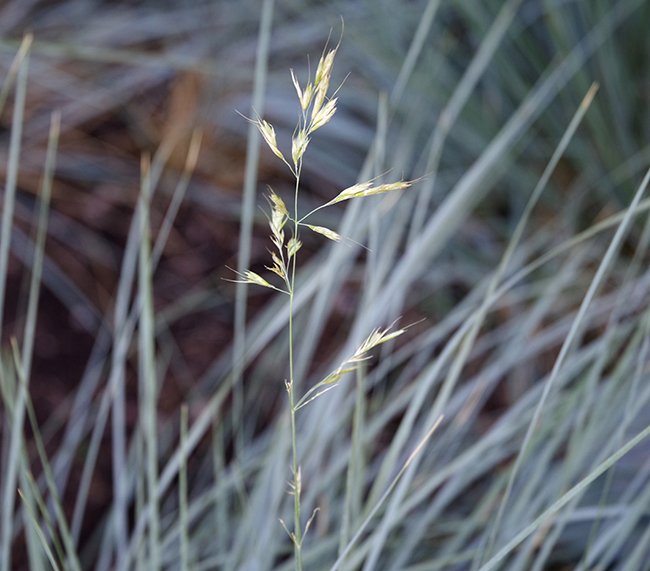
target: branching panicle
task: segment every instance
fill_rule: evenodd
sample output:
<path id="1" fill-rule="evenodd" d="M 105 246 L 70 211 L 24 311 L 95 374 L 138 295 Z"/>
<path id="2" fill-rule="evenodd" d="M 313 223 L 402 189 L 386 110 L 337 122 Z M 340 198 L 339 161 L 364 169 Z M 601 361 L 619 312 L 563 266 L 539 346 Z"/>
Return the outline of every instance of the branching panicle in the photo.
<path id="1" fill-rule="evenodd" d="M 302 245 L 299 228 L 304 227 L 332 241 L 340 241 L 341 237 L 337 232 L 323 226 L 307 224 L 303 222 L 320 209 L 354 198 L 360 198 L 408 188 L 414 181 L 400 181 L 384 184 L 374 184 L 374 180 L 355 184 L 301 218 L 298 214 L 298 200 L 303 159 L 310 143 L 310 135 L 328 123 L 336 113 L 338 98 L 329 93 L 334 61 L 339 45 L 333 49 L 325 50 L 319 61 L 313 82 L 309 80 L 303 90 L 292 69 L 291 76 L 300 108 L 299 119 L 291 139 L 291 164 L 287 161 L 278 144 L 274 127 L 264 119 L 248 120 L 256 125 L 268 147 L 289 169 L 295 179 L 295 192 L 292 213 L 280 196 L 270 189 L 269 197 L 270 213 L 269 217 L 270 237 L 273 247 L 270 251 L 272 264 L 265 268 L 282 280 L 284 289 L 275 286 L 258 274 L 251 271 L 239 274 L 236 281 L 258 285 L 276 290 L 289 295 L 289 379 L 284 383 L 288 394 L 292 449 L 292 466 L 293 480 L 290 484 L 290 493 L 294 499 L 294 522 L 292 531 L 280 520 L 283 527 L 293 542 L 296 571 L 302 571 L 302 557 L 301 553 L 303 537 L 312 523 L 317 511 L 312 514 L 303 530 L 301 520 L 301 472 L 298 457 L 296 429 L 296 414 L 298 410 L 330 390 L 348 373 L 355 371 L 361 363 L 370 357 L 369 352 L 376 347 L 401 335 L 405 330 L 375 329 L 353 354 L 331 373 L 311 388 L 298 400 L 296 396 L 297 383 L 293 377 L 294 320 L 293 307 L 297 258 Z M 292 223 L 291 237 L 285 241 L 285 227 L 288 221 Z"/>

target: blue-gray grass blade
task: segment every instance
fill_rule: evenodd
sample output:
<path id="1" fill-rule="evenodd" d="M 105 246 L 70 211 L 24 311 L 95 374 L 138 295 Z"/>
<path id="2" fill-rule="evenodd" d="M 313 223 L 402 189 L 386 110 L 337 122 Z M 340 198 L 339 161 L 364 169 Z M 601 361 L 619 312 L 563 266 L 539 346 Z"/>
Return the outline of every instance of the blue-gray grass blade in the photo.
<path id="1" fill-rule="evenodd" d="M 635 403 L 645 402 L 639 388 L 643 373 L 643 367 L 650 349 L 650 313 L 646 312 L 636 329 L 632 340 L 623 347 L 616 339 L 621 328 L 628 299 L 622 287 L 602 338 L 603 347 L 584 382 L 580 398 L 574 409 L 575 422 L 568 443 L 562 488 L 568 488 L 573 480 L 580 475 L 579 469 L 584 464 L 584 454 L 598 448 L 602 452 L 593 459 L 594 466 L 610 451 L 622 445 L 631 421 L 636 416 Z M 600 411 L 597 405 L 602 398 L 597 400 L 599 394 L 598 383 L 603 375 L 613 351 L 620 351 L 622 356 L 617 359 L 618 365 L 611 376 L 610 383 L 615 383 L 629 378 L 629 373 L 624 369 L 630 360 L 636 358 L 636 363 L 627 398 L 617 429 L 607 431 L 612 435 L 605 443 L 600 440 L 600 432 L 604 411 Z M 570 520 L 570 515 L 576 511 L 583 496 L 577 496 L 564 510 L 563 516 L 546 536 L 543 545 L 539 548 L 531 571 L 541 571 Z M 621 284 L 629 283 L 642 269 L 643 258 L 650 242 L 650 223 L 647 219 L 632 259 L 626 270 Z M 591 556 L 593 542 L 598 533 L 602 518 L 595 517 L 587 539 L 583 562 Z M 599 503 L 601 511 L 605 514 L 608 492 L 616 470 L 610 470 L 607 474 Z M 521 498 L 516 502 L 524 504 L 527 498 Z M 592 434 L 599 439 L 594 444 Z M 643 503 L 635 501 L 636 506 Z M 612 399 L 606 399 L 609 405 Z M 619 409 L 618 405 L 611 409 Z"/>
<path id="2" fill-rule="evenodd" d="M 113 346 L 107 388 L 103 396 L 91 439 L 90 451 L 98 452 L 102 434 L 110 407 L 112 413 L 111 417 L 113 489 L 114 498 L 112 515 L 116 562 L 117 568 L 123 568 L 128 543 L 127 524 L 128 485 L 122 475 L 127 473 L 127 448 L 125 430 L 125 363 L 133 331 L 141 310 L 140 293 L 133 308 L 128 311 L 132 285 L 135 278 L 141 232 L 140 223 L 141 200 L 139 200 L 129 228 L 126 247 L 121 266 L 113 317 Z M 201 134 L 195 134 L 192 138 L 186 161 L 185 172 L 177 186 L 162 228 L 163 232 L 156 243 L 155 252 L 159 257 L 171 227 L 170 218 L 175 215 L 180 204 L 179 195 L 184 195 L 189 181 L 188 171 L 196 163 Z M 165 141 L 154 157 L 148 176 L 148 192 L 154 192 L 163 168 L 174 147 L 173 141 Z M 80 528 L 86 497 L 86 493 L 80 495 L 76 504 L 72 528 L 76 536 Z M 89 454 L 85 463 L 81 489 L 88 491 L 96 454 Z"/>
<path id="3" fill-rule="evenodd" d="M 622 447 L 603 462 L 586 477 L 579 482 L 563 495 L 531 523 L 522 530 L 487 561 L 480 567 L 479 571 L 490 571 L 494 569 L 523 541 L 560 510 L 575 497 L 581 493 L 591 484 L 614 465 L 632 449 L 650 436 L 650 425 L 629 440 Z"/>
<path id="4" fill-rule="evenodd" d="M 37 224 L 37 234 L 35 243 L 29 293 L 26 322 L 24 330 L 21 361 L 18 372 L 19 382 L 27 385 L 30 375 L 35 334 L 36 321 L 43 265 L 49 208 L 54 174 L 60 129 L 60 113 L 52 114 L 44 171 L 41 186 Z M 74 543 L 69 535 L 67 525 L 57 496 L 58 492 L 51 474 L 38 429 L 35 424 L 35 420 L 27 390 L 25 388 L 26 402 L 26 409 L 32 424 L 34 437 L 42 457 L 41 462 L 44 470 L 48 470 L 46 474 L 49 489 L 63 534 L 65 534 L 66 551 L 72 569 L 80 569 L 75 552 Z M 30 502 L 32 495 L 24 501 Z"/>
<path id="5" fill-rule="evenodd" d="M 25 490 L 18 490 L 18 493 L 27 509 L 28 520 L 32 525 L 31 527 L 39 539 L 42 548 L 51 566 L 54 571 L 61 571 L 61 568 L 58 563 L 55 556 L 50 547 L 48 541 L 39 524 L 37 515 L 31 507 L 31 500 L 28 498 Z"/>
<path id="6" fill-rule="evenodd" d="M 474 315 L 473 324 L 460 343 L 458 354 L 452 362 L 450 371 L 447 375 L 437 398 L 429 415 L 429 419 L 442 413 L 468 358 L 476 338 L 491 305 L 491 299 L 498 286 L 519 243 L 532 211 L 570 141 L 595 94 L 595 90 L 591 89 L 587 95 L 583 104 L 579 108 L 557 147 L 542 176 L 533 191 L 519 220 L 513 235 L 494 275 L 491 279 L 482 304 Z M 382 524 L 377 532 L 377 539 L 366 564 L 368 570 L 376 562 L 393 521 L 397 521 L 392 513 L 399 507 L 402 497 L 405 493 L 413 471 L 404 478 L 394 496 L 389 507 L 384 516 Z M 424 391 L 428 388 L 429 383 L 422 383 L 418 397 L 414 398 L 406 416 L 401 424 L 382 469 L 387 471 L 399 450 L 399 444 L 407 438 L 425 395 Z"/>
<path id="7" fill-rule="evenodd" d="M 364 482 L 365 453 L 362 435 L 364 431 L 365 423 L 366 394 L 365 385 L 366 368 L 362 364 L 357 368 L 356 375 L 355 406 L 352 422 L 352 432 L 350 448 L 350 458 L 346 476 L 345 495 L 341 528 L 339 535 L 338 555 L 342 554 L 350 538 L 352 526 L 359 516 L 361 511 Z"/>
<path id="8" fill-rule="evenodd" d="M 472 166 L 467 170 L 430 219 L 419 236 L 410 246 L 395 268 L 378 301 L 378 307 L 390 307 L 390 299 L 407 288 L 439 253 L 471 210 L 492 186 L 488 183 L 501 164 L 504 156 L 512 152 L 515 144 L 574 75 L 579 71 L 586 60 L 621 24 L 641 4 L 641 0 L 630 0 L 619 4 L 607 13 L 574 49 L 558 64 L 549 69 L 536 85 L 511 118 Z"/>
<path id="9" fill-rule="evenodd" d="M 23 38 L 19 46 L 16 54 L 5 77 L 0 90 L 0 115 L 2 114 L 12 86 L 25 58 L 31 50 L 33 42 L 33 34 L 26 34 Z"/>
<path id="10" fill-rule="evenodd" d="M 3 207 L 2 222 L 0 229 L 0 338 L 3 329 L 5 294 L 17 180 L 22 134 L 29 64 L 29 52 L 27 51 L 19 67 L 16 88 L 15 102 L 12 119 L 12 124 Z M 24 385 L 19 384 L 14 409 L 14 419 L 11 431 L 10 446 L 7 458 L 7 472 L 4 476 L 4 486 L 2 492 L 2 514 L 0 518 L 0 571 L 9 571 L 11 563 L 11 549 L 16 486 L 20 451 L 22 447 L 22 431 L 24 420 L 26 396 Z"/>
<path id="11" fill-rule="evenodd" d="M 96 458 L 98 454 L 104 426 L 106 422 L 111 395 L 111 391 L 104 393 L 96 417 L 77 492 L 72 521 L 72 534 L 78 540 Z M 181 204 L 185 196 L 199 153 L 202 136 L 201 130 L 195 130 L 192 135 L 183 172 L 173 193 L 171 201 L 157 235 L 152 254 L 152 268 L 157 266 Z M 140 306 L 139 295 L 127 318 L 117 307 L 122 307 L 128 312 L 128 297 L 118 293 L 115 316 L 120 316 L 121 327 L 115 327 L 122 332 L 118 337 L 117 348 L 113 353 L 113 368 L 121 360 L 115 358 L 123 353 L 129 345 Z M 99 379 L 99 365 L 95 364 L 96 369 L 90 368 L 84 374 L 83 384 L 88 386 L 77 394 L 71 416 L 79 425 L 84 425 L 89 411 L 87 401 Z M 85 431 L 73 430 L 74 423 L 71 422 L 64 438 L 64 442 L 58 455 L 56 472 L 62 482 L 67 479 L 70 451 L 75 450 Z M 160 165 L 165 163 L 173 147 L 170 143 L 154 161 L 151 176 L 156 181 L 163 169 Z M 96 363 L 95 353 L 102 353 L 101 347 L 107 343 L 108 330 L 100 329 L 89 363 Z M 120 291 L 126 291 L 128 279 L 123 281 L 121 272 Z"/>
<path id="12" fill-rule="evenodd" d="M 16 433 L 13 429 L 16 419 L 16 405 L 26 408 L 26 392 L 17 379 L 18 371 L 12 359 L 9 355 L 6 361 L 0 360 L 0 388 L 2 392 L 2 403 L 4 407 L 4 417 L 9 428 L 7 436 L 3 439 L 4 457 L 4 474 L 11 473 L 7 466 L 11 462 L 15 462 L 19 465 L 17 470 L 20 478 L 20 487 L 14 491 L 20 493 L 20 488 L 25 492 L 23 497 L 24 509 L 11 519 L 12 529 L 12 537 L 21 532 L 21 525 L 24 531 L 28 561 L 31 569 L 35 571 L 45 571 L 44 562 L 42 556 L 41 541 L 33 525 L 25 525 L 26 517 L 29 517 L 29 513 L 37 513 L 36 500 L 32 491 L 26 475 L 29 471 L 24 447 L 21 441 L 17 454 L 12 455 L 12 447 Z M 15 338 L 10 343 L 15 344 Z M 22 397 L 22 402 L 18 400 Z M 23 419 L 25 414 L 23 409 Z M 5 488 L 3 483 L 3 493 Z"/>
<path id="13" fill-rule="evenodd" d="M 636 210 L 650 181 L 650 170 L 648 170 L 613 238 L 584 297 L 577 315 L 555 361 L 550 375 L 533 415 L 511 472 L 507 487 L 490 535 L 485 555 L 489 556 L 498 533 L 500 520 L 504 511 L 516 477 L 521 467 L 535 428 L 541 416 L 543 408 L 569 352 L 578 339 L 584 326 L 583 322 L 586 318 L 588 309 L 608 272 L 613 261 L 632 221 Z"/>
<path id="14" fill-rule="evenodd" d="M 143 435 L 145 448 L 146 497 L 151 516 L 148 529 L 148 550 L 147 567 L 153 571 L 158 571 L 161 565 L 160 540 L 160 519 L 157 493 L 158 471 L 157 404 L 158 387 L 155 351 L 155 335 L 150 238 L 150 200 L 152 193 L 149 166 L 149 161 L 145 158 L 143 162 L 142 185 L 140 193 L 140 214 L 139 218 L 140 240 L 138 263 L 138 281 L 139 293 L 142 305 L 138 330 L 138 350 L 140 411 L 139 416 L 143 425 Z"/>
<path id="15" fill-rule="evenodd" d="M 488 68 L 488 65 L 507 33 L 511 28 L 511 24 L 521 4 L 521 0 L 510 0 L 503 4 L 497 16 L 455 89 L 444 108 L 440 112 L 433 133 L 425 172 L 429 174 L 418 194 L 409 233 L 409 243 L 413 241 L 422 229 L 431 198 L 437 181 L 439 163 L 447 138 L 480 79 Z"/>
<path id="16" fill-rule="evenodd" d="M 26 379 L 30 378 L 39 296 L 43 266 L 45 243 L 47 234 L 48 218 L 53 179 L 56 166 L 56 159 L 60 129 L 61 116 L 57 111 L 52 117 L 45 163 L 40 195 L 37 225 L 37 234 L 35 244 L 26 321 L 21 352 L 22 356 L 22 371 Z"/>
<path id="17" fill-rule="evenodd" d="M 3 333 L 5 294 L 14 209 L 21 148 L 29 64 L 29 43 L 22 58 L 19 62 L 15 94 L 15 100 L 12 118 L 6 180 L 5 184 L 3 205 L 2 222 L 0 229 L 0 337 Z"/>
<path id="18" fill-rule="evenodd" d="M 393 490 L 413 461 L 417 457 L 431 437 L 442 421 L 444 417 L 440 416 L 435 422 L 424 436 L 415 447 L 397 474 L 384 493 L 379 499 L 358 528 L 354 535 L 340 554 L 333 566 L 331 567 L 331 571 L 335 571 L 340 568 L 346 558 L 354 546 L 359 540 L 369 523 L 385 502 L 390 496 Z"/>
<path id="19" fill-rule="evenodd" d="M 261 143 L 260 133 L 257 127 L 251 123 L 248 130 L 246 157 L 237 261 L 237 271 L 242 275 L 250 266 L 255 191 L 257 184 L 257 173 Z M 244 356 L 246 344 L 246 312 L 248 284 L 239 282 L 236 289 L 235 300 L 234 334 L 232 356 L 232 366 L 234 378 L 232 419 L 234 423 L 239 423 L 244 417 L 242 408 L 244 399 L 242 380 L 244 365 Z M 274 8 L 274 0 L 263 0 L 258 38 L 254 78 L 252 108 L 256 112 L 262 114 L 264 109 L 270 39 Z M 237 426 L 235 443 L 241 453 L 243 446 L 243 437 L 242 426 Z"/>
<path id="20" fill-rule="evenodd" d="M 180 571 L 189 571 L 190 557 L 188 507 L 188 479 L 187 458 L 183 456 L 179 472 L 179 484 L 178 488 L 179 500 L 180 553 Z M 185 447 L 187 437 L 188 421 L 188 406 L 185 404 L 181 406 L 180 417 L 180 443 L 181 449 Z"/>
<path id="21" fill-rule="evenodd" d="M 441 3 L 441 0 L 429 0 L 422 14 L 421 18 L 401 67 L 393 88 L 390 94 L 390 100 L 393 105 L 398 106 L 405 90 L 416 66 L 417 60 L 421 53 L 433 23 L 436 14 Z"/>
<path id="22" fill-rule="evenodd" d="M 39 491 L 38 486 L 31 476 L 31 471 L 27 470 L 26 478 L 31 481 L 31 490 L 47 523 L 50 537 L 51 536 L 60 559 L 65 562 L 65 568 L 74 571 L 81 571 L 82 567 L 76 552 L 75 544 L 63 508 L 62 502 L 45 448 L 31 400 L 26 390 L 27 395 L 26 404 L 27 415 L 29 419 L 38 455 L 45 478 L 46 486 L 49 493 L 56 523 L 56 527 L 49 513 L 49 509 Z M 18 348 L 14 344 L 14 359 L 18 377 L 18 382 L 27 385 L 24 367 L 21 363 L 25 361 L 25 357 L 19 353 Z M 60 547 L 55 529 L 58 529 L 64 548 Z"/>

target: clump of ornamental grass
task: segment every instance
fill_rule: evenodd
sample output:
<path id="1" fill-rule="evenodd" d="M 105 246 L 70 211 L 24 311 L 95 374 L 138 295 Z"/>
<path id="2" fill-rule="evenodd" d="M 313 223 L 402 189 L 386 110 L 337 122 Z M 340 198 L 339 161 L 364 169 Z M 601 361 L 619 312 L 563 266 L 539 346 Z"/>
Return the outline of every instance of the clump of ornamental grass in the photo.
<path id="1" fill-rule="evenodd" d="M 303 160 L 314 133 L 331 121 L 337 110 L 337 89 L 330 95 L 330 85 L 334 60 L 339 46 L 332 49 L 325 49 L 319 61 L 314 79 L 302 86 L 291 69 L 291 76 L 300 107 L 299 118 L 292 136 L 291 153 L 287 158 L 278 144 L 274 127 L 262 118 L 250 119 L 257 127 L 268 147 L 289 169 L 295 181 L 293 207 L 289 208 L 278 194 L 269 188 L 268 202 L 270 207 L 269 220 L 271 248 L 271 264 L 265 267 L 275 276 L 275 283 L 250 270 L 238 274 L 238 281 L 272 289 L 289 297 L 288 322 L 289 348 L 289 378 L 285 382 L 289 407 L 292 450 L 292 479 L 289 489 L 294 498 L 294 519 L 292 531 L 281 521 L 293 544 L 296 570 L 302 570 L 302 543 L 316 512 L 312 514 L 303 528 L 301 514 L 301 473 L 296 434 L 296 412 L 332 388 L 348 374 L 354 371 L 367 359 L 373 349 L 402 335 L 406 329 L 377 328 L 358 346 L 357 350 L 330 373 L 299 396 L 297 392 L 298 383 L 294 377 L 294 315 L 295 279 L 301 245 L 301 231 L 314 232 L 334 242 L 343 238 L 333 229 L 309 223 L 311 218 L 319 210 L 351 199 L 367 197 L 408 188 L 415 182 L 402 180 L 384 184 L 376 184 L 375 179 L 348 187 L 327 202 L 302 215 L 299 209 L 299 198 Z"/>

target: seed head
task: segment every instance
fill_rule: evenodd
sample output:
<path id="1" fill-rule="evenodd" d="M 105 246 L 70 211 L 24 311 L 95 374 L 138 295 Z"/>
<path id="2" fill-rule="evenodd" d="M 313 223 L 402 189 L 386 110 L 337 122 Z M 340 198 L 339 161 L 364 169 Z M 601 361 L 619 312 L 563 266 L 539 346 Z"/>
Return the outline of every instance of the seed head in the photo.
<path id="1" fill-rule="evenodd" d="M 313 83 L 308 83 L 304 91 L 302 90 L 293 70 L 291 70 L 291 75 L 292 79 L 303 113 L 307 110 L 311 101 L 314 92 Z"/>
<path id="2" fill-rule="evenodd" d="M 310 141 L 308 134 L 304 129 L 300 129 L 297 133 L 292 140 L 292 158 L 296 168 L 298 163 L 304 154 L 308 145 Z"/>
<path id="3" fill-rule="evenodd" d="M 334 231 L 325 227 L 312 225 L 307 225 L 307 227 L 313 231 L 326 237 L 331 240 L 336 241 L 341 240 L 341 236 Z"/>
<path id="4" fill-rule="evenodd" d="M 284 157 L 279 148 L 277 144 L 276 135 L 273 126 L 265 120 L 257 120 L 255 122 L 262 136 L 274 154 L 280 158 L 280 159 L 284 160 Z"/>
<path id="5" fill-rule="evenodd" d="M 309 130 L 309 134 L 328 123 L 336 112 L 337 97 L 330 100 L 322 107 L 312 114 L 312 118 Z"/>

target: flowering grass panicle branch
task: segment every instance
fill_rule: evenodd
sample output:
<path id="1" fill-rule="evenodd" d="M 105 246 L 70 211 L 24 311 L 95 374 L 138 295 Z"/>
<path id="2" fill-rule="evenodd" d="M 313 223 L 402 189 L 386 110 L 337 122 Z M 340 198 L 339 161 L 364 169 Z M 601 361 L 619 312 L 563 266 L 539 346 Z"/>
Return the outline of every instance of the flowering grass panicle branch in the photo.
<path id="1" fill-rule="evenodd" d="M 400 181 L 384 184 L 374 184 L 374 180 L 356 184 L 342 191 L 332 199 L 300 218 L 298 204 L 302 163 L 313 133 L 331 121 L 337 110 L 338 98 L 329 93 L 333 66 L 339 45 L 332 49 L 325 49 L 319 61 L 314 79 L 309 79 L 303 88 L 292 69 L 291 79 L 295 89 L 300 110 L 299 119 L 292 136 L 291 145 L 291 164 L 285 157 L 278 144 L 274 127 L 265 119 L 247 119 L 256 125 L 262 137 L 273 154 L 283 161 L 293 175 L 295 184 L 293 211 L 289 210 L 283 200 L 273 189 L 269 189 L 268 200 L 270 207 L 269 220 L 271 248 L 271 264 L 265 268 L 282 281 L 283 286 L 277 286 L 255 272 L 249 271 L 237 274 L 238 281 L 270 288 L 289 296 L 288 332 L 289 336 L 289 379 L 285 382 L 289 403 L 292 451 L 292 481 L 290 487 L 294 502 L 294 519 L 292 531 L 282 520 L 281 523 L 293 544 L 296 571 L 302 571 L 302 545 L 303 539 L 316 514 L 312 514 L 303 529 L 301 514 L 301 499 L 302 479 L 297 446 L 296 423 L 296 414 L 298 410 L 330 390 L 348 373 L 355 371 L 361 363 L 370 357 L 369 352 L 379 345 L 399 337 L 406 329 L 374 329 L 353 354 L 323 379 L 307 390 L 300 399 L 297 395 L 297 384 L 294 378 L 294 313 L 293 304 L 295 292 L 297 259 L 301 248 L 300 231 L 302 227 L 335 242 L 343 238 L 336 231 L 320 225 L 308 224 L 304 222 L 319 210 L 347 200 L 407 189 L 414 181 Z M 287 241 L 284 233 L 288 222 L 291 229 L 291 235 Z"/>

